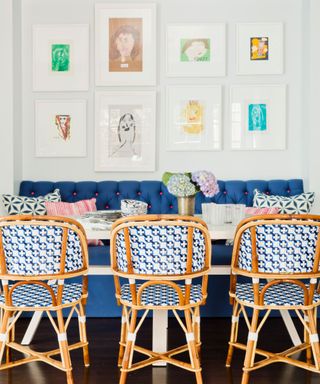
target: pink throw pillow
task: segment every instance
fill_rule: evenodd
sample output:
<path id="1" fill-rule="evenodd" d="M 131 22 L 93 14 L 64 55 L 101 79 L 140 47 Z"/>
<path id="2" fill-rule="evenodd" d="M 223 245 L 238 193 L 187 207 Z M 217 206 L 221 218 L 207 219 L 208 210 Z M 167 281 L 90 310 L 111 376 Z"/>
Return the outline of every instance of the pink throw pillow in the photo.
<path id="1" fill-rule="evenodd" d="M 257 215 L 274 214 L 278 214 L 280 210 L 278 207 L 267 208 L 260 208 L 250 207 L 246 207 L 245 210 L 245 215 Z"/>
<path id="2" fill-rule="evenodd" d="M 91 199 L 83 200 L 73 203 L 61 202 L 45 202 L 46 209 L 47 211 L 47 215 L 52 216 L 79 216 L 88 212 L 97 211 L 96 204 L 96 198 Z M 89 246 L 90 245 L 100 246 L 104 244 L 100 239 L 91 239 L 87 241 Z"/>

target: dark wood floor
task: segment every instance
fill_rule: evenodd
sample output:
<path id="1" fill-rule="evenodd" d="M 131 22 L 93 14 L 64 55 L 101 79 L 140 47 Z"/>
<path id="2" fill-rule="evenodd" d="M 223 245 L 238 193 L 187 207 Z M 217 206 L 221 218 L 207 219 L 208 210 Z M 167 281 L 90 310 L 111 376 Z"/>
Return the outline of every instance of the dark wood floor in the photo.
<path id="1" fill-rule="evenodd" d="M 72 359 L 74 376 L 76 384 L 99 383 L 105 383 L 110 384 L 118 382 L 119 374 L 117 363 L 118 336 L 120 323 L 119 319 L 88 319 L 87 324 L 90 344 L 91 366 L 88 370 L 82 366 L 82 356 L 79 350 L 72 352 Z M 237 351 L 234 356 L 233 367 L 227 370 L 224 365 L 226 354 L 229 331 L 229 319 L 202 319 L 202 335 L 203 341 L 202 356 L 203 378 L 205 384 L 238 384 L 241 380 L 241 371 L 244 355 L 242 351 Z M 0 372 L 0 384 L 54 384 L 65 383 L 65 374 L 43 363 L 32 363 L 9 370 Z M 272 383 L 291 384 L 307 384 L 319 383 L 320 377 L 315 374 L 311 374 L 300 369 L 281 364 L 274 364 L 252 373 L 251 383 L 268 384 Z M 146 384 L 187 384 L 196 383 L 193 374 L 175 367 L 146 368 L 130 374 L 127 383 Z M 271 318 L 266 324 L 259 340 L 259 345 L 272 350 L 284 349 L 290 345 L 290 341 L 285 329 L 281 320 L 277 318 Z M 37 333 L 32 347 L 36 347 L 40 350 L 55 348 L 56 346 L 48 319 L 44 319 Z M 170 318 L 169 339 L 170 347 L 184 343 L 183 337 L 175 320 Z M 148 318 L 137 340 L 143 345 L 148 345 L 151 339 L 151 322 Z M 77 333 L 77 324 L 73 319 L 68 332 L 69 341 L 75 340 Z M 27 324 L 26 319 L 21 319 L 17 327 L 18 339 L 22 334 Z M 241 327 L 240 334 L 245 335 L 245 329 Z"/>

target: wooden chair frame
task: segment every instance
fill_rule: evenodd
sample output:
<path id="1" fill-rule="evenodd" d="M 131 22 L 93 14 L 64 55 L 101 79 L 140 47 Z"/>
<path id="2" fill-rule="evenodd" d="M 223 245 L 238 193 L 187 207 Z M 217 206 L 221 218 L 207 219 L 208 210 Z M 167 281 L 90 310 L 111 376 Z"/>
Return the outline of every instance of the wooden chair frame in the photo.
<path id="1" fill-rule="evenodd" d="M 252 217 L 244 220 L 239 224 L 236 231 L 231 265 L 230 288 L 230 301 L 233 306 L 231 333 L 226 364 L 227 368 L 231 365 L 234 348 L 246 351 L 242 379 L 242 384 L 248 384 L 250 372 L 276 362 L 282 362 L 314 372 L 320 373 L 320 354 L 319 339 L 317 331 L 317 307 L 320 303 L 313 303 L 314 292 L 319 292 L 320 285 L 317 286 L 317 280 L 320 276 L 319 266 L 320 256 L 320 236 L 319 231 L 316 243 L 313 271 L 309 273 L 259 273 L 256 237 L 256 227 L 263 225 L 292 225 L 320 227 L 320 216 L 314 215 L 262 215 Z M 290 309 L 295 311 L 304 328 L 304 342 L 299 345 L 278 353 L 274 353 L 257 348 L 258 336 L 271 311 L 281 309 Z M 283 283 L 294 284 L 301 287 L 304 293 L 304 305 L 286 306 L 265 305 L 264 300 L 265 293 L 271 286 Z M 251 234 L 252 256 L 252 271 L 247 271 L 239 268 L 238 263 L 241 238 L 245 230 L 250 230 Z M 237 276 L 245 276 L 252 279 L 254 298 L 254 303 L 243 302 L 235 296 Z M 247 344 L 238 343 L 238 335 L 239 317 L 242 313 L 249 331 Z M 295 359 L 291 355 L 306 350 L 306 362 Z M 246 307 L 251 307 L 253 311 L 252 319 L 250 320 L 246 311 Z M 266 285 L 260 290 L 260 279 L 267 279 Z M 255 354 L 263 356 L 262 360 L 255 362 Z M 310 279 L 309 287 L 301 280 Z M 265 310 L 263 317 L 259 320 L 259 314 Z"/>
<path id="2" fill-rule="evenodd" d="M 85 232 L 80 223 L 70 218 L 51 216 L 19 216 L 0 217 L 0 279 L 2 283 L 5 302 L 1 305 L 2 315 L 0 330 L 0 370 L 11 368 L 34 361 L 41 361 L 66 372 L 67 384 L 72 384 L 73 380 L 70 351 L 79 348 L 83 349 L 84 366 L 90 366 L 86 325 L 85 309 L 88 293 L 88 252 Z M 54 274 L 43 274 L 31 276 L 18 275 L 8 273 L 6 265 L 5 252 L 3 247 L 2 228 L 13 226 L 52 226 L 62 228 L 62 242 L 59 272 Z M 45 311 L 58 337 L 59 348 L 46 352 L 38 352 L 15 342 L 15 325 L 21 314 L 26 311 Z M 40 285 L 48 291 L 52 299 L 52 305 L 45 307 L 16 307 L 12 302 L 12 296 L 15 289 L 21 285 Z M 69 229 L 74 231 L 79 238 L 82 252 L 83 268 L 73 272 L 65 272 L 68 233 Z M 79 300 L 68 304 L 62 304 L 64 284 L 65 279 L 69 279 L 82 276 L 82 293 Z M 78 316 L 80 341 L 71 345 L 68 344 L 66 332 L 72 316 L 76 312 Z M 15 350 L 28 355 L 23 359 L 12 361 L 11 350 Z M 63 308 L 71 308 L 66 320 L 64 320 L 62 312 Z M 51 286 L 57 282 L 58 285 L 56 295 Z M 5 348 L 6 350 L 6 362 L 1 364 Z M 55 355 L 61 355 L 61 361 L 54 359 Z M 50 312 L 55 312 L 57 316 L 56 321 Z M 17 282 L 12 285 L 7 284 L 10 280 Z"/>
<path id="3" fill-rule="evenodd" d="M 200 218 L 175 215 L 143 215 L 123 218 L 116 221 L 112 226 L 111 239 L 111 266 L 114 276 L 116 295 L 118 305 L 122 305 L 122 321 L 118 364 L 121 370 L 120 384 L 125 384 L 128 372 L 145 367 L 159 361 L 163 361 L 195 373 L 197 384 L 201 384 L 202 380 L 199 353 L 201 343 L 200 338 L 200 305 L 205 305 L 207 294 L 208 274 L 210 269 L 211 249 L 211 240 L 206 224 Z M 129 228 L 143 226 L 187 226 L 188 230 L 186 274 L 168 275 L 140 274 L 135 273 L 133 269 L 130 243 Z M 186 336 L 187 344 L 163 353 L 158 353 L 142 347 L 135 345 L 136 335 L 149 311 L 162 309 L 172 311 Z M 179 306 L 159 306 L 143 305 L 140 300 L 144 290 L 151 285 L 168 285 L 175 290 L 179 298 Z M 205 238 L 205 265 L 201 271 L 193 273 L 192 268 L 193 246 L 193 233 L 194 229 L 199 229 Z M 125 241 L 128 272 L 119 271 L 117 264 L 116 241 L 117 234 L 123 230 Z M 202 276 L 202 301 L 197 303 L 190 303 L 190 296 L 192 279 Z M 121 291 L 120 278 L 129 278 L 132 303 L 122 302 L 121 297 Z M 134 364 L 132 362 L 134 350 L 148 357 L 146 359 Z M 174 357 L 189 350 L 190 363 L 182 362 Z M 184 294 L 177 282 L 181 281 L 185 279 L 185 289 Z M 137 290 L 136 279 L 145 281 Z M 138 310 L 144 310 L 143 315 L 138 323 Z M 184 322 L 176 311 L 183 311 L 185 318 Z"/>

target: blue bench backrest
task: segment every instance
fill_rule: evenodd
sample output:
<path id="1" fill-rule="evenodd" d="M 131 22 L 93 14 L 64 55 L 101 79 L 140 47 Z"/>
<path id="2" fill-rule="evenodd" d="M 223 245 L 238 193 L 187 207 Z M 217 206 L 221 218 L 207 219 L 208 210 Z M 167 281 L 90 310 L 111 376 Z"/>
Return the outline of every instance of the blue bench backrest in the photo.
<path id="1" fill-rule="evenodd" d="M 120 202 L 123 198 L 141 200 L 147 202 L 149 206 L 148 213 L 157 213 L 166 214 L 177 213 L 177 201 L 176 197 L 170 194 L 164 184 L 160 181 L 101 181 L 97 182 L 93 181 L 82 181 L 78 182 L 64 181 L 59 182 L 39 181 L 21 181 L 19 195 L 34 197 L 46 194 L 59 187 L 63 202 L 74 202 L 84 199 L 97 198 L 96 202 L 98 210 L 111 209 L 120 209 Z M 201 203 L 206 202 L 213 202 L 221 204 L 233 203 L 244 204 L 247 206 L 253 206 L 253 193 L 254 189 L 258 189 L 262 192 L 272 195 L 291 196 L 299 194 L 303 192 L 303 181 L 300 179 L 293 179 L 289 180 L 273 180 L 267 181 L 261 180 L 237 181 L 239 180 L 225 181 L 219 181 L 220 192 L 212 198 L 206 198 L 202 193 L 198 193 L 196 197 L 196 213 L 201 213 Z"/>

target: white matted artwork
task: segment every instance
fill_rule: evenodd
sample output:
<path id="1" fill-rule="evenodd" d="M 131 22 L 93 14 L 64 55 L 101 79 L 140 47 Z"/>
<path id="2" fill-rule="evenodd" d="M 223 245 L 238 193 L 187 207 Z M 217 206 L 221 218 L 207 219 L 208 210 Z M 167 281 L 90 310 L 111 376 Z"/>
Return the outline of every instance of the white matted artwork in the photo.
<path id="1" fill-rule="evenodd" d="M 167 87 L 167 123 L 166 144 L 167 150 L 178 151 L 186 151 L 221 150 L 221 113 L 222 107 L 221 90 L 221 86 L 174 85 Z"/>
<path id="2" fill-rule="evenodd" d="M 33 25 L 33 91 L 73 91 L 88 90 L 89 86 L 89 26 L 81 24 L 74 24 L 66 25 L 63 24 L 59 25 Z"/>
<path id="3" fill-rule="evenodd" d="M 182 24 L 168 25 L 167 30 L 167 75 L 172 76 L 197 77 L 202 76 L 206 77 L 217 76 L 225 76 L 226 72 L 226 51 L 225 24 L 221 23 L 215 24 Z"/>
<path id="4" fill-rule="evenodd" d="M 283 74 L 283 23 L 242 23 L 237 25 L 237 73 L 241 75 L 270 74 Z"/>
<path id="5" fill-rule="evenodd" d="M 155 124 L 156 96 L 155 92 L 150 91 L 110 91 L 102 92 L 96 92 L 95 103 L 96 128 L 95 133 L 95 171 L 155 171 Z"/>
<path id="6" fill-rule="evenodd" d="M 35 100 L 35 136 L 36 156 L 41 157 L 82 157 L 86 156 L 86 100 Z"/>
<path id="7" fill-rule="evenodd" d="M 236 150 L 284 150 L 286 147 L 286 85 L 277 85 L 243 86 L 235 86 L 231 87 L 230 95 L 231 141 L 231 149 Z"/>
<path id="8" fill-rule="evenodd" d="M 156 5 L 152 3 L 104 3 L 95 5 L 95 66 L 96 86 L 112 85 L 116 86 L 127 85 L 156 85 Z"/>

